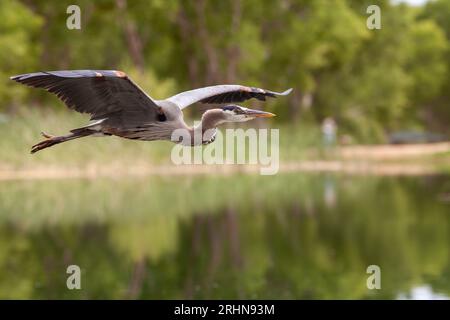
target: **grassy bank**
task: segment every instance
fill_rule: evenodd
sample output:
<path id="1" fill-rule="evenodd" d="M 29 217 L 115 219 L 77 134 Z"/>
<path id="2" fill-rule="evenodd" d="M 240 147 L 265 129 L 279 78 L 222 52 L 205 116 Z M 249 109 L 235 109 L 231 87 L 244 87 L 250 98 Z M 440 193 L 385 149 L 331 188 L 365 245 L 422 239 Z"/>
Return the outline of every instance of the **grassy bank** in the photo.
<path id="1" fill-rule="evenodd" d="M 31 155 L 30 147 L 41 140 L 40 132 L 44 131 L 51 134 L 60 135 L 68 133 L 70 129 L 85 125 L 88 120 L 87 116 L 64 110 L 44 110 L 37 108 L 23 109 L 15 115 L 5 116 L 0 119 L 0 169 L 12 170 L 65 169 L 92 170 L 96 171 L 100 168 L 109 168 L 110 172 L 113 168 L 127 169 L 146 168 L 154 166 L 171 166 L 171 149 L 175 146 L 172 142 L 163 141 L 145 142 L 122 139 L 117 137 L 95 138 L 90 137 L 65 143 Z M 318 127 L 301 123 L 297 125 L 281 125 L 275 120 L 271 121 L 253 122 L 247 124 L 252 127 L 270 124 L 274 128 L 279 128 L 279 156 L 282 164 L 290 164 L 319 161 L 339 161 L 347 164 L 353 162 L 376 164 L 402 164 L 419 165 L 423 167 L 433 167 L 433 171 L 450 172 L 450 151 L 437 145 L 395 146 L 349 146 L 326 152 L 321 146 L 320 131 Z M 404 148 L 414 149 L 412 153 Z"/>
<path id="2" fill-rule="evenodd" d="M 47 166 L 54 166 L 85 167 L 91 164 L 112 164 L 119 163 L 123 165 L 132 165 L 136 163 L 155 164 L 171 164 L 170 154 L 174 144 L 166 141 L 145 142 L 122 139 L 117 137 L 95 138 L 90 137 L 65 143 L 32 155 L 30 153 L 31 146 L 44 138 L 40 134 L 41 130 L 54 135 L 67 134 L 70 129 L 79 127 L 87 124 L 88 116 L 78 114 L 65 110 L 53 111 L 31 108 L 22 110 L 17 114 L 3 117 L 0 123 L 0 167 L 7 168 L 23 168 Z M 318 137 L 318 129 L 301 126 L 281 126 L 280 131 L 280 158 L 286 160 L 303 159 L 309 156 L 307 150 L 315 145 Z M 279 124 L 275 121 L 271 121 L 273 128 L 278 128 Z M 263 122 L 254 122 L 249 125 L 263 125 Z"/>

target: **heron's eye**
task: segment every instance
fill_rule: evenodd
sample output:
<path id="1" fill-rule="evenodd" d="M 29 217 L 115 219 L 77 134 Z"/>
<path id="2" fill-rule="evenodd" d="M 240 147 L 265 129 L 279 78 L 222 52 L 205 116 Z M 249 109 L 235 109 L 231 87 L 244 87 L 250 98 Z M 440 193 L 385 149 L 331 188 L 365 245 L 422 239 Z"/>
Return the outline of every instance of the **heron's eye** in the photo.
<path id="1" fill-rule="evenodd" d="M 224 111 L 235 111 L 236 107 L 231 105 L 230 106 L 226 106 L 222 108 Z"/>
<path id="2" fill-rule="evenodd" d="M 223 111 L 232 113 L 236 115 L 240 114 L 244 114 L 246 112 L 243 109 L 238 106 L 234 105 L 229 105 L 222 108 Z"/>

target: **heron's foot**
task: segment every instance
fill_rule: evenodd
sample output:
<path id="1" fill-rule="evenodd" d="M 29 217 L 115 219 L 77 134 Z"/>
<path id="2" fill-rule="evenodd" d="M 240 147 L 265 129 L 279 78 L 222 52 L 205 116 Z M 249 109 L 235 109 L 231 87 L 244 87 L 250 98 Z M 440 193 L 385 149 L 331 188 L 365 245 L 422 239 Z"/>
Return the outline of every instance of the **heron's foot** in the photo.
<path id="1" fill-rule="evenodd" d="M 56 140 L 59 138 L 57 137 L 53 137 L 55 138 L 47 138 L 46 140 L 42 141 L 37 144 L 32 146 L 31 153 L 36 153 L 36 152 L 49 147 L 60 142 L 60 141 Z"/>
<path id="2" fill-rule="evenodd" d="M 215 141 L 216 137 L 215 134 L 210 140 L 204 141 L 203 140 L 203 145 L 207 145 Z"/>
<path id="3" fill-rule="evenodd" d="M 53 135 L 51 135 L 47 133 L 43 132 L 41 132 L 41 135 L 46 138 L 49 139 L 56 137 Z"/>

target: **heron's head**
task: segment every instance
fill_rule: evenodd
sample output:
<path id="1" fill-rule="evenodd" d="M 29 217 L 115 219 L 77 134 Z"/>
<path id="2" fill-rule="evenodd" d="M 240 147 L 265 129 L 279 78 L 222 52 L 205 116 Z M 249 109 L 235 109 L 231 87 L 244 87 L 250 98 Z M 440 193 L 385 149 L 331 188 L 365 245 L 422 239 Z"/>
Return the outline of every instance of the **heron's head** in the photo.
<path id="1" fill-rule="evenodd" d="M 270 112 L 266 112 L 259 110 L 249 109 L 241 106 L 235 105 L 227 105 L 222 108 L 222 112 L 224 121 L 229 122 L 243 122 L 251 120 L 257 118 L 264 118 L 273 117 L 276 115 Z"/>

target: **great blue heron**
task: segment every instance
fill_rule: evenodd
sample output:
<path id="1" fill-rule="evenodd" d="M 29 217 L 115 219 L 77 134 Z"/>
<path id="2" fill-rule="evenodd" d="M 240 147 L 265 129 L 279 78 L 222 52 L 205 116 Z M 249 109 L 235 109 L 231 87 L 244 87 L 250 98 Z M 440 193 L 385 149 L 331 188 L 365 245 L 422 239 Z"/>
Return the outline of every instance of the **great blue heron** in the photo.
<path id="1" fill-rule="evenodd" d="M 13 76 L 12 80 L 34 87 L 43 88 L 50 92 L 55 94 L 70 108 L 81 113 L 89 113 L 93 122 L 84 127 L 73 129 L 69 134 L 61 136 L 53 136 L 42 133 L 47 139 L 33 146 L 30 153 L 32 153 L 66 141 L 88 136 L 118 136 L 124 138 L 150 141 L 155 140 L 170 140 L 175 129 L 186 129 L 190 134 L 190 141 L 182 143 L 190 145 L 206 144 L 214 140 L 216 127 L 225 122 L 243 122 L 259 117 L 273 117 L 272 113 L 245 108 L 234 104 L 206 111 L 202 116 L 201 122 L 199 126 L 190 127 L 184 122 L 182 110 L 186 107 L 196 102 L 217 104 L 239 102 L 253 98 L 265 101 L 265 97 L 273 97 L 290 94 L 292 89 L 279 93 L 263 89 L 238 85 L 219 85 L 206 87 L 180 93 L 164 100 L 154 100 L 135 84 L 124 72 L 111 70 L 74 70 L 70 71 L 59 71 L 39 72 Z M 201 142 L 196 142 L 195 136 L 198 130 L 201 135 Z M 183 141 L 174 141 L 179 143 Z"/>

